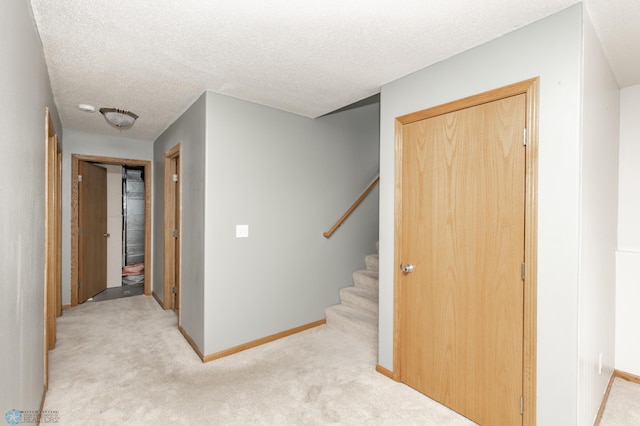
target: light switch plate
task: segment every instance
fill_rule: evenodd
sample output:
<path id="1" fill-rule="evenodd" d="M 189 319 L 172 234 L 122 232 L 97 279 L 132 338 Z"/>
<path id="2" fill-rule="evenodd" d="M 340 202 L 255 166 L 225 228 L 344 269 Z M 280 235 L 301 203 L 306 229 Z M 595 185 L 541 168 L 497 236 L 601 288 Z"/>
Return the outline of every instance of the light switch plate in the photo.
<path id="1" fill-rule="evenodd" d="M 249 225 L 236 225 L 236 238 L 248 238 L 249 234 Z"/>

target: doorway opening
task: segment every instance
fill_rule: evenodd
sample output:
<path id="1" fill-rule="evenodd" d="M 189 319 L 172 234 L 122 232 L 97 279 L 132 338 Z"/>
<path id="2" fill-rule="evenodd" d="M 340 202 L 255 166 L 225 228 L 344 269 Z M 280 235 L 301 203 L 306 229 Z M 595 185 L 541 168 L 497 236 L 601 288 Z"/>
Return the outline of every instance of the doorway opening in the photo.
<path id="1" fill-rule="evenodd" d="M 144 167 L 136 166 L 105 164 L 96 164 L 97 166 L 105 168 L 107 172 L 107 222 L 106 231 L 107 237 L 106 288 L 87 300 L 95 302 L 144 294 L 144 277 L 145 261 L 144 254 L 145 242 L 144 233 L 145 229 L 144 222 L 145 207 L 144 202 Z"/>
<path id="2" fill-rule="evenodd" d="M 72 219 L 71 240 L 72 249 L 71 266 L 71 307 L 88 300 L 99 301 L 142 294 L 150 295 L 150 281 L 151 259 L 150 255 L 151 215 L 151 161 L 72 154 L 72 198 L 71 215 Z"/>

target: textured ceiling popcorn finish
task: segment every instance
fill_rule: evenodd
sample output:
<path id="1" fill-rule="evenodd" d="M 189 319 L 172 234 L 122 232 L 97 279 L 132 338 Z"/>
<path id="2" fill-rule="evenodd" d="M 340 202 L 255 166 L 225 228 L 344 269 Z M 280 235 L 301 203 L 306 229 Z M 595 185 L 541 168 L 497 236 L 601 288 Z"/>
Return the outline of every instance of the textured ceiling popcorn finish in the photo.
<path id="1" fill-rule="evenodd" d="M 129 110 L 141 116 L 125 136 L 144 140 L 154 141 L 205 89 L 309 117 L 317 117 L 378 93 L 382 85 L 512 31 L 575 4 L 576 0 L 369 0 L 285 1 L 127 0 L 94 1 L 78 0 L 31 0 L 37 27 L 41 37 L 56 102 L 65 128 L 110 134 L 120 132 L 107 124 L 101 116 L 83 113 L 76 108 L 79 103 Z M 621 87 L 640 83 L 640 24 L 640 2 L 636 0 L 586 0 L 585 5 Z"/>

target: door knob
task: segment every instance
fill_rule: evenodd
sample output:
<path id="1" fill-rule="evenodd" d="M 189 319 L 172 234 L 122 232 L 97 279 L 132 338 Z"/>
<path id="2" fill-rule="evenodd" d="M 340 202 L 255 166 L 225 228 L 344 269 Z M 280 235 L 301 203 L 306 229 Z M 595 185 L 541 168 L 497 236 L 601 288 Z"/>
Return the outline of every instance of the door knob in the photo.
<path id="1" fill-rule="evenodd" d="M 403 265 L 401 264 L 400 266 L 402 271 L 405 273 L 410 273 L 414 271 L 414 266 L 411 264 L 407 264 Z"/>
<path id="2" fill-rule="evenodd" d="M 104 233 L 103 236 L 107 238 L 110 237 L 110 233 Z"/>

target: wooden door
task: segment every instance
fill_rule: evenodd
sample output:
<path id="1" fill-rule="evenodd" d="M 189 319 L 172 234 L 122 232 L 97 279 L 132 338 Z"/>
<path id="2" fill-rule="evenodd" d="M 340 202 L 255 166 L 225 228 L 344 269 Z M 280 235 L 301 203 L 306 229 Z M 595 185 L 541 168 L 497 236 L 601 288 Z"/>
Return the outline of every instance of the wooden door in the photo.
<path id="1" fill-rule="evenodd" d="M 178 311 L 178 315 L 180 315 L 180 255 L 181 251 L 180 244 L 181 239 L 180 212 L 181 201 L 180 180 L 180 164 L 179 157 L 177 156 L 171 159 L 174 162 L 174 166 L 176 179 L 173 179 L 174 183 L 174 212 L 175 233 L 174 244 L 174 276 L 175 288 L 173 306 L 174 310 Z"/>
<path id="2" fill-rule="evenodd" d="M 180 269 L 181 235 L 180 223 L 181 209 L 181 192 L 180 161 L 181 145 L 178 144 L 165 153 L 164 166 L 164 286 L 164 296 L 163 305 L 164 309 L 175 309 L 178 313 L 178 320 L 180 324 Z"/>
<path id="3" fill-rule="evenodd" d="M 399 272 L 397 282 L 401 289 L 399 293 L 399 380 L 482 425 L 522 425 L 521 400 L 523 393 L 523 287 L 522 271 L 525 249 L 525 149 L 523 138 L 526 119 L 526 95 L 520 94 L 404 124 L 401 129 L 401 213 L 398 245 L 400 261 L 413 266 L 413 272 Z"/>
<path id="4" fill-rule="evenodd" d="M 79 254 L 78 258 L 79 278 L 78 300 L 80 304 L 106 289 L 107 233 L 107 192 L 106 169 L 84 161 L 79 161 L 79 174 L 82 178 L 78 185 L 79 189 L 78 211 L 79 219 Z"/>
<path id="5" fill-rule="evenodd" d="M 55 257 L 57 267 L 55 272 L 56 278 L 56 317 L 62 316 L 62 231 L 62 150 L 58 144 L 56 151 L 56 181 L 55 186 L 57 196 L 55 200 L 56 217 L 55 219 L 57 231 L 55 237 L 57 246 L 56 249 L 57 253 Z"/>
<path id="6" fill-rule="evenodd" d="M 45 115 L 46 141 L 45 164 L 46 185 L 45 190 L 46 195 L 45 214 L 45 255 L 44 315 L 44 381 L 45 389 L 48 385 L 49 375 L 49 350 L 55 348 L 57 330 L 55 318 L 61 314 L 61 232 L 61 171 L 62 157 L 49 109 L 45 108 Z"/>
<path id="7" fill-rule="evenodd" d="M 46 350 L 54 349 L 56 338 L 56 320 L 58 309 L 61 304 L 59 289 L 61 289 L 61 245 L 60 219 L 61 215 L 60 191 L 61 171 L 61 157 L 56 134 L 47 108 L 45 114 L 45 119 L 47 131 L 46 152 L 46 161 L 45 165 L 46 175 L 45 248 L 45 311 Z"/>

